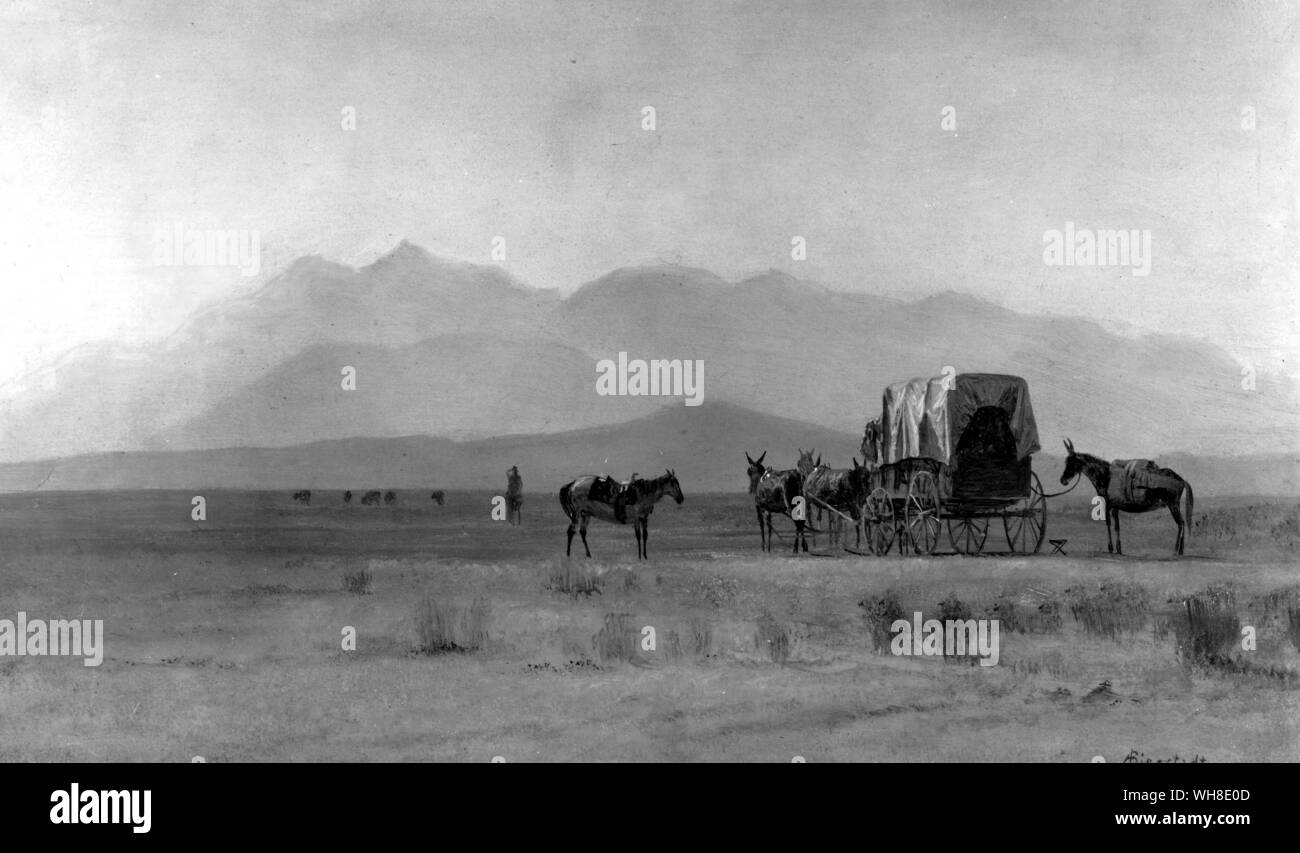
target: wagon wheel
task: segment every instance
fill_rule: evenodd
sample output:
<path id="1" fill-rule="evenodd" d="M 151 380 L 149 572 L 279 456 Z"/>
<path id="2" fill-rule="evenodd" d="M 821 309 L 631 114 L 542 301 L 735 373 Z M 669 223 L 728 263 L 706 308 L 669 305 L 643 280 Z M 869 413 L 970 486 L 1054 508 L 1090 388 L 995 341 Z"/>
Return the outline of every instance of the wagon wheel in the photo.
<path id="1" fill-rule="evenodd" d="M 1036 553 L 1040 550 L 1045 538 L 1046 526 L 1046 499 L 1038 476 L 1030 471 L 1030 485 L 1029 494 L 1003 513 L 1003 519 L 1008 543 L 1012 552 L 1025 554 Z"/>
<path id="2" fill-rule="evenodd" d="M 863 520 L 866 530 L 868 548 L 875 556 L 883 556 L 887 555 L 895 537 L 896 522 L 892 497 L 884 488 L 876 488 L 868 497 L 862 512 Z"/>
<path id="3" fill-rule="evenodd" d="M 960 554 L 973 555 L 981 552 L 988 534 L 988 519 L 979 517 L 948 518 L 947 527 L 949 540 L 954 551 Z"/>
<path id="4" fill-rule="evenodd" d="M 937 546 L 941 527 L 940 514 L 940 500 L 937 479 L 928 471 L 919 471 L 913 475 L 909 485 L 905 508 L 905 526 L 914 554 L 932 554 Z"/>

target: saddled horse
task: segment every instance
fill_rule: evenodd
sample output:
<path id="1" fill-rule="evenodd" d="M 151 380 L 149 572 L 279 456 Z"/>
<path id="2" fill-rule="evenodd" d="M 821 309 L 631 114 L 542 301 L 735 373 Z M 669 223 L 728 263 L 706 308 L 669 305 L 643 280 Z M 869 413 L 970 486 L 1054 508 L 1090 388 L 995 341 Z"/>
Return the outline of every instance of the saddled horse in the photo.
<path id="1" fill-rule="evenodd" d="M 798 469 L 778 470 L 763 465 L 766 451 L 756 461 L 746 454 L 748 464 L 749 492 L 753 495 L 759 525 L 762 550 L 770 551 L 773 531 L 772 514 L 778 514 L 790 517 L 796 526 L 793 552 L 798 553 L 801 541 L 805 552 L 809 551 L 806 539 L 806 505 L 803 513 L 795 513 L 795 500 L 803 498 L 804 476 Z"/>
<path id="2" fill-rule="evenodd" d="M 639 559 L 648 559 L 648 518 L 657 502 L 666 495 L 671 496 L 679 506 L 685 500 L 674 472 L 670 469 L 652 480 L 634 476 L 628 481 L 619 484 L 599 475 L 584 475 L 563 486 L 559 493 L 560 504 L 570 520 L 567 532 L 566 556 L 570 555 L 575 529 L 579 530 L 587 557 L 592 557 L 587 541 L 587 529 L 589 518 L 594 517 L 613 523 L 624 524 L 631 520 L 636 534 Z"/>
<path id="3" fill-rule="evenodd" d="M 522 487 L 522 479 L 518 470 L 518 466 L 514 466 L 507 471 L 508 486 L 506 495 L 507 515 L 507 521 L 511 521 L 513 516 L 513 523 L 522 524 L 521 509 L 523 500 Z"/>
<path id="4" fill-rule="evenodd" d="M 1122 554 L 1119 518 L 1119 512 L 1141 513 L 1167 506 L 1178 528 L 1175 550 L 1176 555 L 1183 555 L 1186 535 L 1192 519 L 1194 497 L 1190 484 L 1171 469 L 1160 467 L 1150 460 L 1143 459 L 1106 461 L 1097 457 L 1075 451 L 1071 441 L 1067 438 L 1064 443 L 1068 453 L 1065 469 L 1060 482 L 1064 486 L 1081 473 L 1088 478 L 1098 495 L 1104 498 L 1109 552 Z M 1180 506 L 1185 493 L 1185 518 Z M 1115 530 L 1113 545 L 1111 539 L 1112 516 Z"/>
<path id="5" fill-rule="evenodd" d="M 853 469 L 834 469 L 822 463 L 819 457 L 817 466 L 804 478 L 804 497 L 818 502 L 819 511 L 822 503 L 849 516 L 855 522 L 857 537 L 857 547 L 861 546 L 861 525 L 862 507 L 870 491 L 870 471 L 853 458 Z M 831 526 L 833 543 L 838 539 L 840 517 L 831 512 L 828 517 Z"/>

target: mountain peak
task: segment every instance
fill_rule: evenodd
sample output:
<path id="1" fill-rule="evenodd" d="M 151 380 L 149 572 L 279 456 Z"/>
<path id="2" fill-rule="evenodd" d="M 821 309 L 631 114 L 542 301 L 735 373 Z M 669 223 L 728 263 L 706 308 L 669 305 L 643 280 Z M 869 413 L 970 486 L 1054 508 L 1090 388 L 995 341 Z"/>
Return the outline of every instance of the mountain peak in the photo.
<path id="1" fill-rule="evenodd" d="M 689 287 L 693 289 L 720 288 L 725 287 L 726 282 L 714 273 L 705 269 L 669 264 L 660 265 L 632 266 L 618 268 L 596 279 L 587 282 L 580 286 L 575 293 L 600 291 L 619 292 L 629 288 L 640 290 Z"/>
<path id="2" fill-rule="evenodd" d="M 372 263 L 371 266 L 406 265 L 426 265 L 431 264 L 437 259 L 422 247 L 406 239 L 402 239 L 395 247 Z"/>

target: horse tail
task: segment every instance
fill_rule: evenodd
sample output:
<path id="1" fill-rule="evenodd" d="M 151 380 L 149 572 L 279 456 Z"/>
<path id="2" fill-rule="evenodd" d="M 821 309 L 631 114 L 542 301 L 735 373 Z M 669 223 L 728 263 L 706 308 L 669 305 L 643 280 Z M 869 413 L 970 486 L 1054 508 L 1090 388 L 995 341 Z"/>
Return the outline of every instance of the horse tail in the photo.
<path id="1" fill-rule="evenodd" d="M 1186 495 L 1186 510 L 1185 514 L 1186 522 L 1186 527 L 1185 540 L 1189 540 L 1193 529 L 1194 496 L 1192 488 L 1189 482 L 1185 481 L 1183 490 Z"/>
<path id="2" fill-rule="evenodd" d="M 562 509 L 572 522 L 577 523 L 577 513 L 573 505 L 571 494 L 573 483 L 563 485 L 559 493 L 559 499 Z"/>

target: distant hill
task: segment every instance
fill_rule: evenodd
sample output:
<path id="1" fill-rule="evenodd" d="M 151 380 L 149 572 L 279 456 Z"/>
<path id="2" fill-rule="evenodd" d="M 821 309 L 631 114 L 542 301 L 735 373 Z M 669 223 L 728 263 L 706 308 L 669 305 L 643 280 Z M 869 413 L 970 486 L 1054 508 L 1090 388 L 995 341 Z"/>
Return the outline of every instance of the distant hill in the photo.
<path id="1" fill-rule="evenodd" d="M 1226 456 L 1300 452 L 1300 394 L 1291 382 L 1260 374 L 1252 391 L 1242 390 L 1241 368 L 1223 350 L 1194 340 L 1161 336 L 1125 337 L 1079 319 L 1021 314 L 955 291 L 909 302 L 834 290 L 773 271 L 732 284 L 705 270 L 674 266 L 619 269 L 563 297 L 518 282 L 497 268 L 445 261 L 405 241 L 375 263 L 355 270 L 314 257 L 300 259 L 251 296 L 223 301 L 197 314 L 163 344 L 138 349 L 97 344 L 69 354 L 0 391 L 0 462 L 110 451 L 286 446 L 325 440 L 417 434 L 461 438 L 563 432 L 638 419 L 668 401 L 664 398 L 600 397 L 595 391 L 596 362 L 626 352 L 630 358 L 703 360 L 705 399 L 854 434 L 879 409 L 882 389 L 894 381 L 955 371 L 1009 373 L 1026 377 L 1045 445 L 1067 437 L 1101 455 L 1135 457 L 1179 451 Z M 357 391 L 341 391 L 340 370 L 357 367 Z"/>
<path id="2" fill-rule="evenodd" d="M 285 447 L 97 454 L 58 460 L 0 465 L 0 490 L 56 490 L 152 488 L 185 489 L 237 488 L 241 489 L 504 488 L 506 469 L 520 465 L 527 493 L 550 492 L 580 473 L 606 472 L 625 477 L 635 471 L 648 477 L 674 467 L 686 492 L 745 491 L 745 455 L 767 453 L 767 463 L 783 467 L 794 465 L 799 447 L 817 449 L 833 466 L 848 467 L 861 436 L 760 413 L 726 403 L 708 402 L 699 407 L 668 406 L 630 423 L 558 433 L 510 436 L 464 442 L 425 436 L 345 439 Z M 1300 457 L 1187 458 L 1174 455 L 1160 459 L 1192 479 L 1198 498 L 1234 494 L 1300 495 Z M 1047 451 L 1035 457 L 1035 466 L 1048 492 L 1057 491 L 1064 459 Z M 1088 494 L 1085 484 L 1075 494 Z"/>

